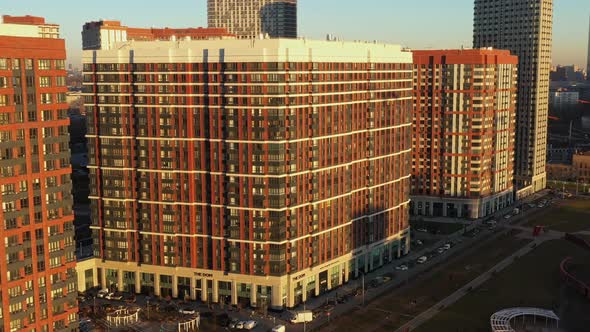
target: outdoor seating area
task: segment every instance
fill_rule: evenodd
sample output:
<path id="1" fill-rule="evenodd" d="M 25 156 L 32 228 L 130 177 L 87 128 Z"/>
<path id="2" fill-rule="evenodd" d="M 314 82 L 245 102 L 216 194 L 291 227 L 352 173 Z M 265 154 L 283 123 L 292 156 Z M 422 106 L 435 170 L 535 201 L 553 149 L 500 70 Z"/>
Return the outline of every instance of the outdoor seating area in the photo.
<path id="1" fill-rule="evenodd" d="M 124 308 L 122 307 L 106 313 L 106 321 L 109 327 L 114 328 L 131 326 L 139 322 L 139 314 L 140 308 L 137 307 L 133 308 Z"/>
<path id="2" fill-rule="evenodd" d="M 519 325 L 524 328 L 530 324 L 534 326 L 543 326 L 546 328 L 559 328 L 559 318 L 553 311 L 535 308 L 511 308 L 502 310 L 493 314 L 490 319 L 491 327 L 493 332 L 516 332 Z"/>

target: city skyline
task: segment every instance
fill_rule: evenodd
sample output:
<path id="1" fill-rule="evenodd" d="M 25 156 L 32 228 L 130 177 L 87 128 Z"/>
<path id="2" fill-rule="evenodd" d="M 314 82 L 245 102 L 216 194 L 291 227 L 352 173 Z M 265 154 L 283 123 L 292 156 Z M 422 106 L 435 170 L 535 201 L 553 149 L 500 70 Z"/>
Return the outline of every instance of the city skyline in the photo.
<path id="1" fill-rule="evenodd" d="M 452 6 L 433 0 L 420 0 L 409 3 L 400 3 L 381 0 L 365 0 L 362 6 L 339 6 L 336 0 L 325 0 L 320 3 L 307 0 L 300 0 L 299 5 L 299 36 L 315 39 L 324 39 L 327 33 L 333 34 L 345 40 L 377 40 L 389 43 L 399 44 L 415 49 L 449 49 L 472 46 L 473 0 L 459 0 L 454 2 Z M 78 9 L 68 4 L 48 4 L 40 0 L 31 0 L 25 4 L 17 2 L 5 4 L 2 14 L 42 16 L 62 26 L 62 38 L 66 39 L 69 63 L 80 66 L 81 52 L 81 31 L 84 23 L 101 19 L 111 19 L 122 20 L 131 26 L 178 27 L 207 27 L 207 7 L 206 0 L 176 0 L 172 2 L 158 3 L 148 6 L 138 6 L 141 2 L 134 0 L 123 3 L 107 0 Z M 569 65 L 573 64 L 585 68 L 587 63 L 588 17 L 590 10 L 590 3 L 583 0 L 571 0 L 566 2 L 560 1 L 555 3 L 553 64 Z M 413 26 L 418 16 L 426 22 L 432 22 L 436 29 L 432 29 L 422 24 L 422 29 L 407 29 L 408 26 Z M 184 8 L 181 13 L 196 13 L 192 17 L 187 14 L 179 15 L 170 8 Z M 446 26 L 443 18 L 451 16 L 453 20 Z M 384 22 L 373 29 L 370 24 L 380 21 Z M 113 14 L 112 8 L 118 8 L 118 15 Z M 69 18 L 62 17 L 66 10 Z M 353 18 L 356 24 L 350 24 Z M 408 11 L 416 14 L 408 15 Z M 358 29 L 363 26 L 368 28 Z"/>

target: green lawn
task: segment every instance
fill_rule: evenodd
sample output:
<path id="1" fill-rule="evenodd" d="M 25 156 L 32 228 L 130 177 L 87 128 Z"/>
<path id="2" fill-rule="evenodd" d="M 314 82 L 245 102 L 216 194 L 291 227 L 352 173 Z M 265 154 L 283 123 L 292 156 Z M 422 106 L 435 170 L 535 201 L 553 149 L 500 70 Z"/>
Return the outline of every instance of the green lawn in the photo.
<path id="1" fill-rule="evenodd" d="M 415 316 L 433 305 L 487 270 L 507 256 L 527 244 L 529 240 L 518 239 L 511 236 L 504 236 L 496 240 L 481 246 L 468 255 L 460 258 L 441 268 L 429 278 L 421 280 L 411 287 L 402 291 L 396 291 L 386 294 L 369 304 L 365 309 L 354 311 L 347 315 L 341 317 L 320 331 L 362 331 L 367 330 L 389 332 L 398 328 Z M 404 277 L 400 273 L 398 277 Z"/>
<path id="2" fill-rule="evenodd" d="M 558 203 L 554 206 L 546 207 L 546 211 L 526 224 L 528 226 L 543 225 L 548 227 L 553 230 L 564 232 L 577 232 L 590 229 L 590 200 L 567 200 Z"/>
<path id="3" fill-rule="evenodd" d="M 564 240 L 554 240 L 543 244 L 532 252 L 516 261 L 506 270 L 457 302 L 414 331 L 420 332 L 443 331 L 489 331 L 489 318 L 494 312 L 506 308 L 521 306 L 530 306 L 551 309 L 557 303 L 560 289 L 559 264 L 566 256 L 572 256 L 578 261 L 586 262 L 590 261 L 590 253 L 579 247 Z"/>

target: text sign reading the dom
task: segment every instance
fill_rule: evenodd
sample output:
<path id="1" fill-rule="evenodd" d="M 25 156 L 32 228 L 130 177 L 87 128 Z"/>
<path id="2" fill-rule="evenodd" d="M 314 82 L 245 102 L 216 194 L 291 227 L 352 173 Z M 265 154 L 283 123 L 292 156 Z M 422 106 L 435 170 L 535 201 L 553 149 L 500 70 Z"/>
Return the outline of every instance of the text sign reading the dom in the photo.
<path id="1" fill-rule="evenodd" d="M 209 273 L 195 272 L 194 275 L 198 277 L 213 278 L 213 274 Z"/>

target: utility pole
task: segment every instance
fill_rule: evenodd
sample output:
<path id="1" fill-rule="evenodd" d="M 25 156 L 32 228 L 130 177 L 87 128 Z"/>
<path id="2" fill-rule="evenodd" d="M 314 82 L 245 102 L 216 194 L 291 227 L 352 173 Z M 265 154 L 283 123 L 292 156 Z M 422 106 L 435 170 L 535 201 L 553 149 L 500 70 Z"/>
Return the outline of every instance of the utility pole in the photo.
<path id="1" fill-rule="evenodd" d="M 365 274 L 363 270 L 362 277 L 362 305 L 364 308 L 365 302 Z"/>
<path id="2" fill-rule="evenodd" d="M 304 319 L 304 332 L 306 332 L 306 321 L 307 321 L 305 313 L 306 311 L 306 302 L 304 302 L 303 305 L 304 315 L 303 313 Z"/>

